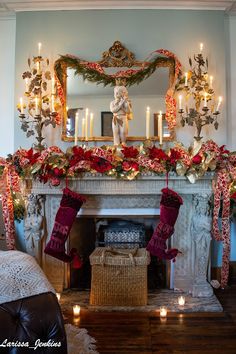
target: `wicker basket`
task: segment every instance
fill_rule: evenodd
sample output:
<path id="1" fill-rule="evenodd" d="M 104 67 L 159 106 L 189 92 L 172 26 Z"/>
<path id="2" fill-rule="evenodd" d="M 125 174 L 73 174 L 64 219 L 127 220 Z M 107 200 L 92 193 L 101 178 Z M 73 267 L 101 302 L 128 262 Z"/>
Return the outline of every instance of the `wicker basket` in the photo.
<path id="1" fill-rule="evenodd" d="M 93 305 L 128 306 L 142 306 L 147 304 L 147 266 L 150 262 L 150 257 L 148 252 L 144 248 L 134 249 L 115 249 L 98 247 L 90 256 L 90 261 L 92 268 L 92 275 L 90 299 L 90 304 Z"/>

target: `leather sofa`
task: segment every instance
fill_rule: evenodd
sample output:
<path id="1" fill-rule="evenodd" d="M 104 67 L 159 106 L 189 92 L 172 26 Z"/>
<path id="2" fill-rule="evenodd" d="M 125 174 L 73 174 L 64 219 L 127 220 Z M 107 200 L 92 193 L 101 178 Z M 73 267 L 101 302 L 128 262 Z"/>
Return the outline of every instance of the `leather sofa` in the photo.
<path id="1" fill-rule="evenodd" d="M 30 353 L 43 354 L 67 354 L 67 346 L 66 337 L 62 315 L 56 296 L 53 293 L 50 292 L 24 298 L 14 301 L 6 303 L 0 305 L 0 353 L 19 354 L 25 354 Z"/>

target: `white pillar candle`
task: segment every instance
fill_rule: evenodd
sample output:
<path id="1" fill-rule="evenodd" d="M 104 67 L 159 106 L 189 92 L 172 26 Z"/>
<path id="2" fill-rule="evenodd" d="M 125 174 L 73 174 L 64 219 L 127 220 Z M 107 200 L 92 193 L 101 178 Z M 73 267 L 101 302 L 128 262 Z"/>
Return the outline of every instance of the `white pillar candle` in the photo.
<path id="1" fill-rule="evenodd" d="M 213 85 L 212 87 L 213 81 L 213 76 L 210 76 L 209 88 L 212 89 Z"/>
<path id="2" fill-rule="evenodd" d="M 150 107 L 147 107 L 146 112 L 146 139 L 149 139 L 150 137 Z"/>
<path id="3" fill-rule="evenodd" d="M 182 95 L 179 95 L 179 110 L 183 109 L 182 108 Z"/>
<path id="4" fill-rule="evenodd" d="M 39 115 L 39 101 L 38 97 L 35 97 L 35 114 L 38 115 Z"/>
<path id="5" fill-rule="evenodd" d="M 186 71 L 185 76 L 185 86 L 188 86 L 188 73 Z"/>
<path id="6" fill-rule="evenodd" d="M 38 45 L 38 56 L 41 56 L 41 53 L 42 43 L 39 42 Z"/>
<path id="7" fill-rule="evenodd" d="M 218 102 L 217 106 L 216 111 L 219 112 L 220 106 L 222 102 L 222 97 L 220 96 L 218 100 Z"/>
<path id="8" fill-rule="evenodd" d="M 25 78 L 25 92 L 28 92 L 29 90 L 29 82 L 28 78 Z"/>
<path id="9" fill-rule="evenodd" d="M 167 307 L 163 306 L 161 306 L 160 309 L 160 317 L 162 318 L 166 318 L 167 316 Z"/>
<path id="10" fill-rule="evenodd" d="M 85 138 L 85 118 L 82 118 L 82 138 Z"/>
<path id="11" fill-rule="evenodd" d="M 79 119 L 79 114 L 80 113 L 76 112 L 75 117 L 75 125 L 74 140 L 74 144 L 76 147 L 78 140 L 78 135 Z"/>
<path id="12" fill-rule="evenodd" d="M 158 117 L 158 129 L 159 141 L 160 145 L 162 145 L 163 139 L 162 123 L 162 111 L 160 111 Z"/>
<path id="13" fill-rule="evenodd" d="M 200 43 L 200 53 L 202 53 L 203 49 L 203 43 Z"/>
<path id="14" fill-rule="evenodd" d="M 88 108 L 86 108 L 85 113 L 85 140 L 88 141 Z"/>
<path id="15" fill-rule="evenodd" d="M 79 305 L 74 305 L 73 308 L 73 313 L 75 317 L 81 316 L 80 315 L 80 311 L 81 309 Z"/>
<path id="16" fill-rule="evenodd" d="M 94 117 L 93 113 L 90 113 L 90 137 L 93 137 L 93 131 Z"/>
<path id="17" fill-rule="evenodd" d="M 185 297 L 181 295 L 181 296 L 178 297 L 178 303 L 180 306 L 184 306 L 185 304 Z"/>
<path id="18" fill-rule="evenodd" d="M 207 107 L 207 92 L 205 92 L 204 95 L 204 107 Z"/>
<path id="19" fill-rule="evenodd" d="M 20 97 L 20 110 L 21 114 L 24 114 L 24 108 L 23 99 L 24 98 Z"/>

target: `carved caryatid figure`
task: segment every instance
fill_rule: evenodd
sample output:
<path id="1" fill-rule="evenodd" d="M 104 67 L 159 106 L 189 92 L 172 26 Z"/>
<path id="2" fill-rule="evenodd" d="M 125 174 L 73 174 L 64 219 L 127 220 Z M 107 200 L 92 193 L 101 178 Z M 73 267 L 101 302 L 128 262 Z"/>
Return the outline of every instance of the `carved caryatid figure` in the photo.
<path id="1" fill-rule="evenodd" d="M 212 289 L 209 284 L 206 280 L 209 257 L 209 250 L 211 238 L 212 221 L 210 203 L 210 195 L 207 194 L 205 195 L 198 194 L 193 197 L 194 212 L 191 225 L 191 232 L 195 245 L 195 273 L 193 291 L 193 296 L 198 297 L 209 297 L 212 293 Z"/>
<path id="2" fill-rule="evenodd" d="M 114 143 L 115 147 L 121 143 L 125 143 L 128 133 L 128 121 L 131 117 L 132 111 L 132 105 L 130 100 L 128 96 L 128 92 L 125 86 L 115 86 L 114 91 L 114 98 L 115 98 L 110 104 L 110 109 L 113 114 L 113 119 L 112 124 Z"/>
<path id="3" fill-rule="evenodd" d="M 31 193 L 28 197 L 27 210 L 24 222 L 24 233 L 25 237 L 26 249 L 27 253 L 33 256 L 37 259 L 38 263 L 41 264 L 41 241 L 43 234 L 43 224 L 42 201 L 42 197 Z"/>

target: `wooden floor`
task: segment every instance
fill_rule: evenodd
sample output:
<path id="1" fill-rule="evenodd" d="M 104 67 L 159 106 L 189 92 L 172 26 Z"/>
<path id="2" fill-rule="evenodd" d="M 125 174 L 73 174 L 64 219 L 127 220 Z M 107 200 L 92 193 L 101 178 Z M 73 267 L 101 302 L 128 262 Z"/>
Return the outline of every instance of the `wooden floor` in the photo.
<path id="1" fill-rule="evenodd" d="M 134 353 L 139 354 L 213 354 L 236 354 L 236 285 L 224 290 L 218 290 L 216 294 L 220 301 L 224 309 L 224 313 L 215 313 L 169 314 L 165 322 L 160 321 L 159 314 L 151 313 L 117 313 L 82 311 L 79 326 L 88 330 L 89 334 L 95 338 L 97 342 L 97 349 L 100 354 L 130 354 Z M 67 322 L 74 323 L 71 315 Z"/>

